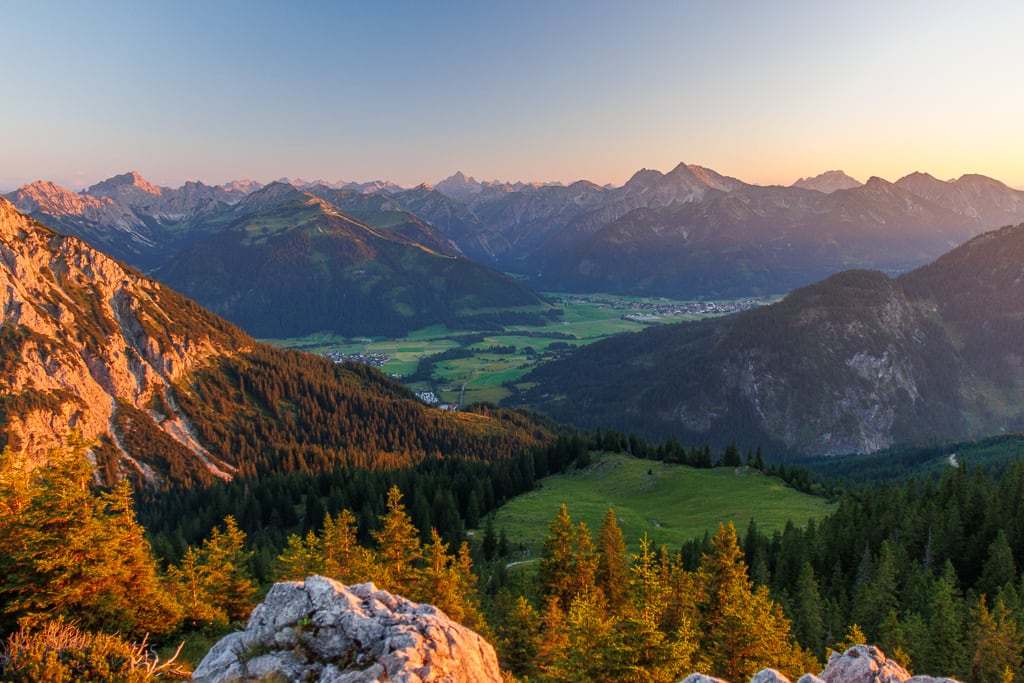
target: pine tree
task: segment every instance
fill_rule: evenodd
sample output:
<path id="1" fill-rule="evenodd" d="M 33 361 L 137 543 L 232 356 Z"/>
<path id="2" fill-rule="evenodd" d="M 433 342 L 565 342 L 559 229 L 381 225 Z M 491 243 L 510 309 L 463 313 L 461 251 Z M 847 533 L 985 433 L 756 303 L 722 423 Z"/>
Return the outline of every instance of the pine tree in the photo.
<path id="1" fill-rule="evenodd" d="M 5 573 L 0 581 L 0 599 L 9 629 L 16 620 L 28 626 L 59 618 L 76 620 L 82 628 L 140 636 L 146 633 L 163 634 L 173 629 L 181 617 L 180 606 L 170 597 L 158 573 L 152 551 L 134 514 L 130 486 L 123 481 L 110 493 L 99 496 L 92 494 L 93 470 L 80 443 L 68 450 L 51 452 L 46 464 L 30 470 L 28 463 L 6 451 L 0 461 L 0 500 L 5 501 L 0 518 L 0 541 L 4 550 L 0 564 Z"/>
<path id="2" fill-rule="evenodd" d="M 1022 664 L 1020 637 L 1015 621 L 1003 603 L 998 601 L 991 611 L 987 608 L 986 597 L 983 593 L 969 612 L 971 656 L 967 679 L 968 683 L 1001 683 L 1005 670 L 1018 670 Z"/>
<path id="3" fill-rule="evenodd" d="M 999 529 L 995 538 L 989 546 L 986 560 L 982 568 L 982 573 L 977 585 L 978 591 L 987 595 L 990 600 L 994 600 L 998 593 L 1000 588 L 1007 584 L 1012 584 L 1017 576 L 1013 553 L 1004 530 Z"/>
<path id="4" fill-rule="evenodd" d="M 699 608 L 703 626 L 701 650 L 709 659 L 714 673 L 730 680 L 747 679 L 762 668 L 770 666 L 791 671 L 794 664 L 789 622 L 782 613 L 781 608 L 769 598 L 767 588 L 763 586 L 754 593 L 738 543 L 732 522 L 720 525 L 711 543 L 711 553 L 703 557 L 698 573 L 700 599 Z"/>
<path id="5" fill-rule="evenodd" d="M 256 586 L 249 569 L 252 553 L 244 549 L 245 535 L 238 527 L 233 517 L 229 516 L 225 519 L 223 530 L 215 527 L 199 549 L 188 547 L 180 565 L 171 567 L 168 573 L 178 599 L 186 607 L 186 616 L 194 626 L 221 625 L 244 619 L 252 608 Z"/>
<path id="6" fill-rule="evenodd" d="M 629 564 L 626 554 L 626 548 L 621 529 L 618 524 L 613 509 L 609 508 L 599 527 L 596 546 L 598 555 L 595 581 L 597 586 L 602 590 L 609 609 L 614 612 L 623 607 L 626 603 L 629 578 Z"/>
<path id="7" fill-rule="evenodd" d="M 413 524 L 402 503 L 402 495 L 397 486 L 392 486 L 387 495 L 387 511 L 380 519 L 381 529 L 372 533 L 377 545 L 377 559 L 380 586 L 384 589 L 402 594 L 415 594 L 419 574 L 416 563 L 423 558 L 419 538 L 419 532 Z"/>
<path id="8" fill-rule="evenodd" d="M 564 504 L 551 525 L 549 533 L 544 542 L 538 570 L 538 579 L 542 596 L 555 596 L 563 611 L 567 610 L 574 596 L 583 590 L 590 590 L 593 586 L 595 563 L 591 539 L 584 523 L 574 527 Z"/>
<path id="9" fill-rule="evenodd" d="M 327 573 L 321 548 L 321 539 L 312 531 L 308 531 L 304 537 L 293 533 L 288 537 L 286 546 L 277 559 L 276 575 L 278 580 L 293 581 L 300 581 L 309 576 Z"/>
<path id="10" fill-rule="evenodd" d="M 888 539 L 883 542 L 869 579 L 865 582 L 860 583 L 855 599 L 853 614 L 854 619 L 863 629 L 869 639 L 876 641 L 881 637 L 882 624 L 891 612 L 899 607 L 897 576 L 897 562 L 896 553 L 892 543 Z"/>
<path id="11" fill-rule="evenodd" d="M 198 629 L 227 622 L 226 614 L 216 608 L 208 601 L 205 568 L 200 557 L 200 553 L 195 547 L 189 546 L 178 565 L 169 567 L 168 577 L 172 585 L 172 591 L 184 610 L 184 619 L 192 629 Z"/>
<path id="12" fill-rule="evenodd" d="M 857 645 L 864 645 L 868 642 L 863 632 L 858 624 L 852 623 L 849 627 L 842 640 L 835 644 L 831 650 L 840 654 L 845 653 L 846 650 Z"/>
<path id="13" fill-rule="evenodd" d="M 804 646 L 819 656 L 824 655 L 825 641 L 825 627 L 823 603 L 811 563 L 805 563 L 799 575 L 796 594 L 794 598 L 794 610 L 793 629 L 796 639 Z"/>
<path id="14" fill-rule="evenodd" d="M 485 527 L 481 543 L 481 551 L 485 561 L 493 560 L 497 551 L 497 539 L 494 524 L 494 517 L 492 513 L 486 517 L 485 523 Z"/>
<path id="15" fill-rule="evenodd" d="M 545 676 L 554 676 L 556 671 L 560 669 L 560 661 L 568 644 L 568 630 L 565 611 L 561 608 L 558 596 L 551 593 L 545 599 L 541 616 L 540 641 L 535 662 L 538 670 Z"/>
<path id="16" fill-rule="evenodd" d="M 541 648 L 541 620 L 535 609 L 524 596 L 519 596 L 514 605 L 500 625 L 498 646 L 502 654 L 502 664 L 518 676 L 534 676 L 536 671 L 535 661 Z"/>
<path id="17" fill-rule="evenodd" d="M 223 529 L 215 527 L 208 538 L 203 542 L 202 551 L 208 570 L 210 593 L 216 604 L 232 621 L 241 620 L 247 617 L 253 605 L 256 587 L 249 568 L 252 552 L 244 549 L 245 535 L 239 528 L 233 516 L 225 517 Z"/>
<path id="18" fill-rule="evenodd" d="M 320 550 L 323 559 L 322 574 L 348 584 L 364 582 L 373 579 L 372 553 L 357 543 L 358 525 L 354 515 L 349 509 L 344 509 L 335 516 L 326 515 L 320 537 Z"/>
<path id="19" fill-rule="evenodd" d="M 605 614 L 603 597 L 598 592 L 588 589 L 574 595 L 564 619 L 564 634 L 563 645 L 547 660 L 545 672 L 557 681 L 580 682 L 596 681 L 610 683 L 619 680 L 611 660 L 617 640 L 615 632 L 616 619 Z"/>
<path id="20" fill-rule="evenodd" d="M 963 626 L 964 604 L 959 592 L 955 571 L 951 563 L 947 560 L 944 566 L 942 575 L 934 581 L 927 617 L 928 638 L 925 644 L 923 656 L 919 658 L 919 670 L 928 672 L 933 675 L 953 676 L 963 671 L 966 667 L 967 653 L 964 639 Z"/>

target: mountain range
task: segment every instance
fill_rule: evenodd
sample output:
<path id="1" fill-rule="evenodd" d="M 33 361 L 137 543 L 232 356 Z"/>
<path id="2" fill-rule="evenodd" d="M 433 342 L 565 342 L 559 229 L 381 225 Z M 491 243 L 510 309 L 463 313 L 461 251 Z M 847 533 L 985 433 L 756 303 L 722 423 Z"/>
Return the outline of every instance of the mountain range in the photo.
<path id="1" fill-rule="evenodd" d="M 896 445 L 937 443 L 1024 429 L 1024 361 L 1019 347 L 1024 330 L 1024 230 L 1023 224 L 980 235 L 929 264 L 893 279 L 880 271 L 850 270 L 792 292 L 779 303 L 721 319 L 662 326 L 617 337 L 580 349 L 567 359 L 543 365 L 524 378 L 520 400 L 561 420 L 696 442 L 762 444 L 773 454 L 830 455 L 871 452 Z"/>
<path id="2" fill-rule="evenodd" d="M 375 370 L 357 365 L 338 365 L 323 357 L 284 351 L 257 342 L 236 327 L 161 284 L 95 250 L 77 238 L 59 234 L 17 211 L 7 200 L 0 198 L 0 278 L 5 316 L 0 331 L 0 444 L 31 460 L 43 461 L 51 449 L 83 442 L 107 483 L 127 475 L 147 490 L 200 483 L 263 472 L 323 471 L 343 464 L 395 468 L 438 454 L 490 460 L 548 439 L 548 432 L 524 416 L 495 410 L 486 415 L 444 412 L 425 406 L 404 388 Z"/>
<path id="3" fill-rule="evenodd" d="M 581 181 L 569 184 L 480 182 L 458 173 L 436 184 L 404 188 L 383 180 L 370 183 L 275 182 L 265 187 L 247 180 L 215 187 L 192 182 L 175 189 L 156 187 L 134 172 L 107 179 L 78 194 L 40 180 L 7 195 L 17 208 L 54 228 L 81 237 L 95 247 L 179 287 L 256 334 L 299 335 L 311 330 L 363 335 L 398 334 L 421 322 L 409 307 L 424 307 L 424 316 L 450 320 L 471 309 L 536 304 L 523 290 L 593 292 L 678 298 L 716 298 L 783 293 L 849 268 L 869 268 L 895 274 L 920 266 L 983 231 L 1024 220 L 1024 193 L 985 176 L 967 175 L 948 182 L 917 172 L 892 183 L 876 177 L 862 183 L 837 170 L 799 180 L 790 187 L 752 185 L 701 166 L 681 164 L 668 173 L 642 169 L 619 188 Z M 251 271 L 284 261 L 259 249 L 280 249 L 287 228 L 308 224 L 308 207 L 294 200 L 296 191 L 322 200 L 321 211 L 341 214 L 348 230 L 323 232 L 338 243 L 328 250 L 295 245 L 301 230 L 290 233 L 291 247 L 313 259 L 329 253 L 359 253 L 374 281 L 354 284 L 351 258 L 335 266 L 291 258 L 295 273 L 332 271 L 310 290 L 293 290 L 306 316 L 275 310 L 275 286 Z M 258 243 L 239 237 L 264 211 L 273 211 L 277 233 Z M 356 223 L 391 241 L 392 249 L 365 249 L 368 232 L 352 244 Z M 250 272 L 237 274 L 254 286 L 238 291 L 213 266 L 230 271 L 243 261 Z M 445 297 L 470 287 L 489 294 L 448 302 Z M 493 271 L 444 258 L 427 258 L 428 251 L 443 257 L 465 257 Z M 403 241 L 411 256 L 397 257 L 396 241 Z M 410 298 L 412 289 L 421 289 L 434 300 Z M 515 273 L 517 283 L 500 275 Z M 326 307 L 306 304 L 326 300 Z"/>
<path id="4" fill-rule="evenodd" d="M 260 203 L 261 195 L 283 191 L 266 209 L 247 214 L 222 231 L 193 244 L 153 272 L 155 277 L 259 337 L 284 337 L 305 335 L 325 330 L 346 335 L 380 334 L 395 337 L 439 322 L 454 330 L 471 324 L 475 314 L 497 308 L 548 307 L 540 297 L 510 277 L 461 256 L 458 250 L 412 214 L 396 211 L 375 214 L 377 228 L 343 214 L 326 201 L 285 185 L 271 185 L 249 196 L 239 204 Z"/>

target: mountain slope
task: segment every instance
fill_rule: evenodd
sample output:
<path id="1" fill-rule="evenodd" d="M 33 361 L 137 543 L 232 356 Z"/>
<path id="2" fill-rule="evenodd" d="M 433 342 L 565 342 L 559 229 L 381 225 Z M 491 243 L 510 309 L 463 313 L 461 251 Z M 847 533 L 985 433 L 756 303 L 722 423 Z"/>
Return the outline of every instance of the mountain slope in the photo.
<path id="1" fill-rule="evenodd" d="M 430 229 L 417 222 L 418 239 L 410 240 L 404 227 L 392 226 L 387 230 L 372 228 L 335 210 L 322 200 L 293 189 L 265 210 L 240 218 L 228 228 L 176 256 L 155 273 L 158 278 L 260 337 L 298 336 L 326 330 L 345 335 L 400 335 L 417 328 L 441 322 L 456 327 L 477 311 L 490 308 L 544 305 L 540 298 L 510 278 L 479 264 L 425 246 Z M 257 202 L 271 186 L 247 198 L 246 203 Z"/>
<path id="2" fill-rule="evenodd" d="M 171 386 L 215 356 L 252 346 L 251 339 L 189 301 L 72 238 L 55 233 L 17 212 L 7 200 L 0 199 L 0 275 L 5 293 L 2 349 L 3 441 L 17 450 L 39 458 L 47 449 L 64 445 L 73 428 L 89 441 L 107 436 L 99 452 L 113 460 L 100 459 L 109 474 L 123 474 L 132 467 L 142 475 L 169 468 L 167 462 L 156 462 L 140 451 L 124 462 L 114 454 L 124 450 L 111 430 L 118 413 L 144 414 L 154 406 L 161 406 L 158 431 L 178 445 L 176 456 L 188 462 L 188 477 L 201 480 L 214 476 L 229 477 L 234 467 L 213 455 L 194 440 L 188 420 L 176 410 Z"/>
<path id="3" fill-rule="evenodd" d="M 430 409 L 380 373 L 361 366 L 339 366 L 326 359 L 258 344 L 237 328 L 180 295 L 70 237 L 52 231 L 24 215 L 0 197 L 0 284 L 4 293 L 4 318 L 0 330 L 0 442 L 33 461 L 45 460 L 48 450 L 84 438 L 106 482 L 128 475 L 147 487 L 185 486 L 260 472 L 317 471 L 341 465 L 401 467 L 438 454 L 487 459 L 509 455 L 548 438 L 547 431 L 522 416 L 494 410 L 490 415 L 456 414 Z"/>
<path id="4" fill-rule="evenodd" d="M 662 327 L 605 341 L 580 350 L 567 360 L 542 366 L 524 379 L 524 400 L 562 419 L 696 441 L 761 443 L 775 452 L 810 454 L 869 452 L 894 445 L 966 438 L 1024 428 L 1024 357 L 1019 350 L 1024 324 L 1024 225 L 982 235 L 925 267 L 893 280 L 875 271 L 849 271 L 793 292 L 778 304 L 723 319 Z"/>

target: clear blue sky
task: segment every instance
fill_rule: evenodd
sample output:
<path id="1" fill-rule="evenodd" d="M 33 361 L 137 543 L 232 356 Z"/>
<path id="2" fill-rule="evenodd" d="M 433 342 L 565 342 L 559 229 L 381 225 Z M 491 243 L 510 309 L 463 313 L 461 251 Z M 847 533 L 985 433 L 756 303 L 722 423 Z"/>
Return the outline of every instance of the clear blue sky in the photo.
<path id="1" fill-rule="evenodd" d="M 2 1 L 0 191 L 42 177 L 76 189 L 132 168 L 158 184 L 252 178 L 265 182 L 283 176 L 337 180 L 390 179 L 403 184 L 435 182 L 459 169 L 480 179 L 623 182 L 640 167 L 669 170 L 680 162 L 697 163 L 751 182 L 788 184 L 800 177 L 839 167 L 862 181 L 875 174 L 892 180 L 917 169 L 945 178 L 976 171 L 1024 188 L 1024 2 L 806 2 L 562 2 L 256 2 L 157 0 L 133 3 Z"/>

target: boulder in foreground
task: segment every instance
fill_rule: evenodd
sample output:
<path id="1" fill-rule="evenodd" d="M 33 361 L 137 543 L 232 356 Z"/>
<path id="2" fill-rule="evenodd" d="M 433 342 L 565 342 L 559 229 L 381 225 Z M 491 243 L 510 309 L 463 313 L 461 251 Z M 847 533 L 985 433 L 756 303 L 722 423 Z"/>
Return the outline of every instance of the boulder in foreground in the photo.
<path id="1" fill-rule="evenodd" d="M 252 611 L 246 630 L 228 635 L 213 647 L 194 672 L 192 680 L 201 683 L 259 680 L 275 677 L 290 681 L 318 681 L 322 683 L 370 683 L 382 680 L 397 683 L 452 683 L 501 681 L 500 669 L 493 647 L 474 631 L 452 621 L 436 607 L 416 603 L 376 588 L 371 582 L 350 586 L 315 575 L 302 582 L 283 582 L 273 585 L 264 602 Z"/>

